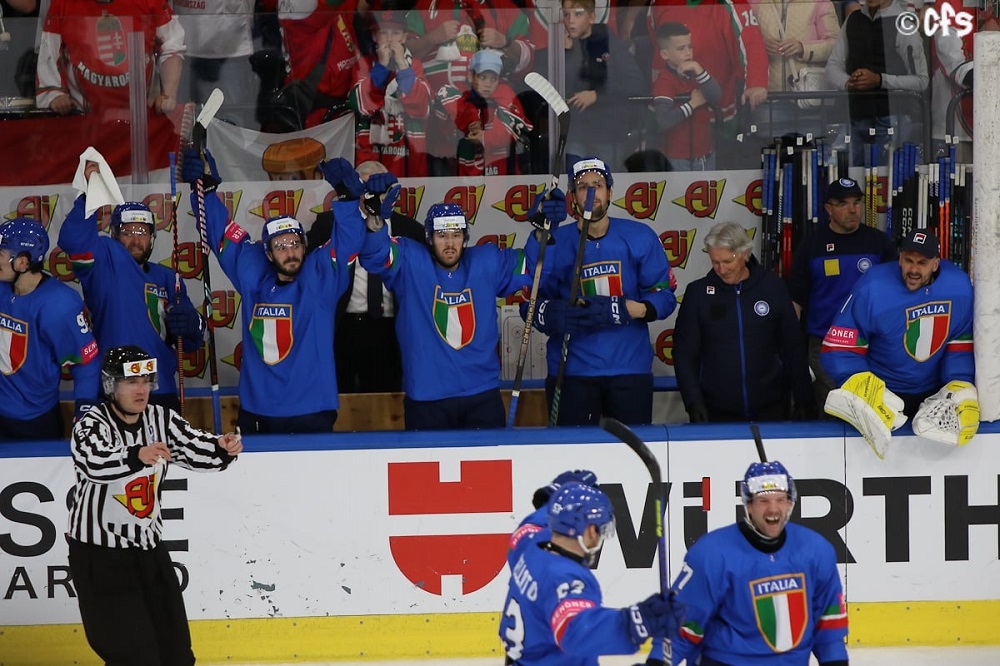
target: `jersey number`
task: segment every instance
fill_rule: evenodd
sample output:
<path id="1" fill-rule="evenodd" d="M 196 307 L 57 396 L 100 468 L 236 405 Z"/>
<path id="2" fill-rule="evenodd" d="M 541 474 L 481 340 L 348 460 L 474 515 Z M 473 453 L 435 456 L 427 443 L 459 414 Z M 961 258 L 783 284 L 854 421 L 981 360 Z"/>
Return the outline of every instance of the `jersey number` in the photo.
<path id="1" fill-rule="evenodd" d="M 504 612 L 506 619 L 504 633 L 504 640 L 507 645 L 506 653 L 511 660 L 517 660 L 522 656 L 524 645 L 525 632 L 524 623 L 520 606 L 516 599 L 511 598 Z"/>

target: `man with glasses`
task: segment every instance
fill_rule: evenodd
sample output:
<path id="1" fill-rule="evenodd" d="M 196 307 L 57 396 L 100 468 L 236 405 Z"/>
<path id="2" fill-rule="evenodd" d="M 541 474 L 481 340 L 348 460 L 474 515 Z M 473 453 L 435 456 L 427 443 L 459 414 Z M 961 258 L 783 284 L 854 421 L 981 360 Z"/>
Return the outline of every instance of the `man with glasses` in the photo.
<path id="1" fill-rule="evenodd" d="M 80 281 L 85 301 L 92 317 L 94 333 L 101 350 L 135 343 L 148 351 L 157 360 L 160 371 L 159 387 L 150 395 L 152 403 L 181 410 L 174 376 L 178 368 L 175 346 L 178 338 L 183 338 L 183 348 L 192 351 L 202 347 L 206 323 L 191 303 L 182 280 L 179 295 L 175 290 L 175 274 L 166 266 L 149 261 L 156 235 L 156 221 L 149 207 L 139 202 L 126 202 L 113 209 L 110 225 L 110 237 L 99 234 L 99 223 L 96 212 L 86 215 L 87 194 L 81 194 L 60 229 L 58 244 L 70 258 L 74 273 Z"/>

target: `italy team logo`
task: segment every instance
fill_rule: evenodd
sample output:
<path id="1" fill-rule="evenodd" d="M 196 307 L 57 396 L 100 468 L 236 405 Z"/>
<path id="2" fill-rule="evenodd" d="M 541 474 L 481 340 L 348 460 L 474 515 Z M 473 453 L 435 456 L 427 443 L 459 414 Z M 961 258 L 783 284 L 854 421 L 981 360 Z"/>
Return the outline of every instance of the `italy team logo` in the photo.
<path id="1" fill-rule="evenodd" d="M 155 283 L 145 283 L 144 288 L 146 304 L 149 318 L 154 328 L 161 337 L 165 339 L 167 334 L 166 328 L 164 324 L 166 290 L 161 290 Z"/>
<path id="2" fill-rule="evenodd" d="M 796 647 L 802 639 L 808 623 L 808 609 L 804 574 L 788 574 L 751 581 L 749 585 L 759 631 L 770 647 L 777 652 L 786 652 Z"/>
<path id="3" fill-rule="evenodd" d="M 906 310 L 906 328 L 904 336 L 904 346 L 908 354 L 918 362 L 923 362 L 934 356 L 946 343 L 950 325 L 951 301 L 925 303 Z"/>
<path id="4" fill-rule="evenodd" d="M 28 323 L 0 313 L 0 372 L 4 375 L 12 375 L 22 367 L 27 357 L 28 345 Z"/>
<path id="5" fill-rule="evenodd" d="M 292 320 L 292 306 L 283 304 L 259 304 L 254 307 L 252 319 L 249 328 L 255 346 L 262 360 L 269 365 L 275 365 L 286 358 L 293 345 Z"/>
<path id="6" fill-rule="evenodd" d="M 581 288 L 583 296 L 623 296 L 621 270 L 621 261 L 609 261 L 586 265 L 581 268 Z"/>
<path id="7" fill-rule="evenodd" d="M 433 316 L 437 330 L 443 339 L 454 349 L 458 350 L 471 342 L 475 332 L 475 315 L 471 289 L 468 288 L 459 293 L 446 293 L 437 285 L 435 292 L 435 297 L 433 309 Z"/>

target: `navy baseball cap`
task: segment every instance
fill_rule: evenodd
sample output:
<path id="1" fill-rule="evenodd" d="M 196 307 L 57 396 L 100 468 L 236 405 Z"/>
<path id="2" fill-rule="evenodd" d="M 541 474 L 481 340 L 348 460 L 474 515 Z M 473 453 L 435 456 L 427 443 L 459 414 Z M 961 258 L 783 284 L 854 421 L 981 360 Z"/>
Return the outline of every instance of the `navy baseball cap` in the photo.
<path id="1" fill-rule="evenodd" d="M 940 245 L 938 237 L 927 229 L 915 229 L 907 234 L 900 242 L 899 252 L 916 252 L 928 258 L 938 258 L 940 255 Z"/>
<path id="2" fill-rule="evenodd" d="M 844 177 L 830 183 L 827 188 L 826 197 L 827 202 L 834 200 L 842 200 L 849 196 L 863 197 L 863 193 L 857 181 L 847 177 Z"/>

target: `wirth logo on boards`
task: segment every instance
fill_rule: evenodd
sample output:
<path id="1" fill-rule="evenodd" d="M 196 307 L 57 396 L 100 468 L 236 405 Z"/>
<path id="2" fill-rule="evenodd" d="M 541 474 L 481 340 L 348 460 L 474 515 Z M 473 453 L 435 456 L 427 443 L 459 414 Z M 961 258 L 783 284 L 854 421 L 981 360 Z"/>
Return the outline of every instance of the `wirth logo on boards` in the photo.
<path id="1" fill-rule="evenodd" d="M 461 461 L 459 481 L 440 482 L 440 462 L 388 463 L 388 512 L 390 516 L 460 514 L 485 514 L 508 513 L 513 510 L 512 467 L 511 460 Z M 506 565 L 506 553 L 509 534 L 505 533 L 393 535 L 389 537 L 390 550 L 400 572 L 416 586 L 431 594 L 442 595 L 442 577 L 446 575 L 461 576 L 462 594 L 466 595 L 482 588 L 494 579 Z"/>

